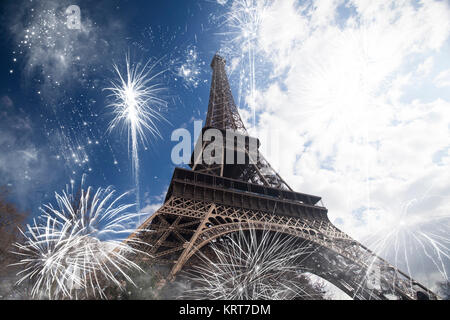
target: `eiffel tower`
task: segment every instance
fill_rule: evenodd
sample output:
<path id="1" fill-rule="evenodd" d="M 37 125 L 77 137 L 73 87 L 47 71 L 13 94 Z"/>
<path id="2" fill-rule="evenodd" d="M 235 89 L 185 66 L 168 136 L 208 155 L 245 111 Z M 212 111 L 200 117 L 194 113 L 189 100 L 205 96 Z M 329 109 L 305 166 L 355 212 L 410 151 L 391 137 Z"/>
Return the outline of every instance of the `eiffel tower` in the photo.
<path id="1" fill-rule="evenodd" d="M 258 148 L 259 141 L 249 136 L 235 104 L 225 70 L 226 61 L 216 53 L 211 64 L 213 71 L 208 110 L 203 133 L 210 129 L 215 129 L 224 134 L 231 133 L 236 137 L 245 137 L 245 144 L 231 143 L 232 152 L 245 154 L 244 164 L 236 164 L 223 161 L 213 164 L 205 162 L 202 156 L 210 142 L 202 140 L 200 136 L 191 159 L 191 170 L 176 168 L 173 175 L 163 206 L 138 228 L 147 232 L 135 234 L 144 242 L 150 245 L 147 250 L 149 254 L 148 263 L 165 266 L 164 279 L 173 280 L 180 270 L 192 260 L 196 253 L 213 240 L 233 232 L 252 229 L 281 233 L 298 238 L 315 246 L 315 253 L 303 262 L 298 268 L 312 273 L 330 282 L 354 299 L 439 299 L 434 293 L 387 262 L 334 226 L 328 218 L 326 208 L 322 205 L 320 197 L 293 191 L 259 152 L 250 154 L 250 141 L 255 141 Z M 225 149 L 221 151 L 224 160 Z M 230 148 L 227 144 L 224 148 Z"/>

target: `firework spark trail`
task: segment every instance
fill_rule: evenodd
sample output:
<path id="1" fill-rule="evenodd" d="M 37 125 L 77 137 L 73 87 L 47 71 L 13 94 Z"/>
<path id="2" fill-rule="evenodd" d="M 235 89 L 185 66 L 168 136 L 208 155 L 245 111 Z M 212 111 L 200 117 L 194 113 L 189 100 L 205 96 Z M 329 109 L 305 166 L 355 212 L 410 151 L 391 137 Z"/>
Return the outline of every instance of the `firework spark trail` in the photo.
<path id="1" fill-rule="evenodd" d="M 265 231 L 260 235 L 253 228 L 249 231 L 240 231 L 227 236 L 223 241 L 217 241 L 209 245 L 213 253 L 213 259 L 202 253 L 198 255 L 202 262 L 183 274 L 194 286 L 185 290 L 182 296 L 191 299 L 230 299 L 234 300 L 314 298 L 314 293 L 305 289 L 299 281 L 299 263 L 314 252 L 313 246 L 305 243 L 300 244 L 293 238 L 275 234 Z M 308 281 L 303 278 L 303 284 Z"/>
<path id="2" fill-rule="evenodd" d="M 232 37 L 231 42 L 235 44 L 237 48 L 241 51 L 241 59 L 245 56 L 248 63 L 249 87 L 249 104 L 252 110 L 253 127 L 256 128 L 256 111 L 255 96 L 256 92 L 255 59 L 258 46 L 258 34 L 264 18 L 265 14 L 270 2 L 266 0 L 262 1 L 254 0 L 235 0 L 232 4 L 230 10 L 225 14 L 224 23 L 231 31 L 223 33 Z M 241 70 L 239 89 L 239 95 L 238 100 L 240 105 L 243 81 L 243 71 Z"/>
<path id="3" fill-rule="evenodd" d="M 373 249 L 376 254 L 380 256 L 388 256 L 392 255 L 393 263 L 395 267 L 405 266 L 407 274 L 412 275 L 418 271 L 417 266 L 411 265 L 412 255 L 417 256 L 423 256 L 422 263 L 427 263 L 434 267 L 444 281 L 448 281 L 448 263 L 450 260 L 448 229 L 450 218 L 448 214 L 433 216 L 408 215 L 408 209 L 414 204 L 419 203 L 430 196 L 426 195 L 419 199 L 414 199 L 404 205 L 399 216 L 392 215 L 388 216 L 394 221 L 385 224 L 381 230 L 377 230 L 367 237 L 368 246 Z M 435 226 L 432 230 L 428 230 L 431 226 Z M 410 287 L 414 286 L 411 282 Z"/>
<path id="4" fill-rule="evenodd" d="M 162 116 L 161 109 L 167 107 L 167 103 L 159 95 L 164 89 L 160 83 L 155 80 L 167 70 L 153 73 L 153 72 L 159 61 L 151 65 L 149 61 L 143 65 L 139 63 L 133 66 L 130 62 L 128 54 L 126 57 L 126 74 L 122 74 L 119 67 L 114 64 L 114 69 L 118 79 L 111 82 L 112 87 L 104 89 L 111 92 L 110 96 L 115 101 L 107 106 L 113 109 L 114 118 L 111 122 L 108 130 L 111 131 L 120 124 L 127 128 L 129 149 L 131 144 L 132 169 L 134 176 L 136 188 L 136 203 L 139 212 L 140 204 L 139 191 L 139 159 L 138 150 L 139 142 L 145 146 L 148 141 L 146 133 L 147 131 L 153 138 L 162 136 L 157 126 L 157 122 L 166 119 Z"/>
<path id="5" fill-rule="evenodd" d="M 33 297 L 47 297 L 51 299 L 70 298 L 76 300 L 81 294 L 105 297 L 104 288 L 111 285 L 122 289 L 123 285 L 120 278 L 133 283 L 127 272 L 131 270 L 143 270 L 129 258 L 142 252 L 136 248 L 143 243 L 136 239 L 131 239 L 123 241 L 134 229 L 140 214 L 126 212 L 135 204 L 125 204 L 121 203 L 127 192 L 115 198 L 115 192 L 111 187 L 105 188 L 98 188 L 95 192 L 90 186 L 85 190 L 81 187 L 80 195 L 75 195 L 67 190 L 59 194 L 55 192 L 56 206 L 49 204 L 41 208 L 42 214 L 32 225 L 27 225 L 26 231 L 21 233 L 25 236 L 24 242 L 15 244 L 17 254 L 22 258 L 16 265 L 23 267 L 19 274 L 18 286 L 27 280 L 32 283 L 31 293 Z"/>
<path id="6" fill-rule="evenodd" d="M 441 276 L 444 281 L 448 281 L 448 272 L 446 269 L 446 261 L 450 260 L 448 245 L 450 241 L 445 230 L 439 230 L 446 236 L 442 236 L 431 232 L 424 232 L 421 227 L 430 221 L 421 220 L 420 224 L 414 223 L 406 225 L 400 221 L 392 226 L 388 226 L 382 230 L 371 234 L 369 247 L 372 248 L 375 255 L 369 254 L 365 259 L 368 266 L 366 275 L 361 281 L 357 283 L 357 289 L 353 298 L 355 298 L 360 290 L 362 291 L 368 282 L 373 281 L 378 290 L 382 289 L 383 284 L 389 284 L 390 287 L 385 289 L 392 290 L 396 287 L 415 295 L 417 291 L 425 290 L 413 278 L 418 271 L 411 263 L 414 256 L 423 255 L 423 261 L 431 263 Z M 387 260 L 390 260 L 394 268 L 394 274 L 385 274 L 380 270 Z M 400 299 L 402 298 L 393 291 L 386 296 L 390 299 Z M 448 217 L 439 218 L 443 225 L 448 225 Z M 430 289 L 435 283 L 431 282 L 427 284 Z M 378 257 L 387 257 L 386 261 Z M 376 295 L 371 297 L 377 299 Z M 432 223 L 437 223 L 433 219 Z M 389 259 L 391 253 L 393 257 Z M 426 274 L 431 274 L 429 270 Z M 376 274 L 377 271 L 381 273 Z"/>

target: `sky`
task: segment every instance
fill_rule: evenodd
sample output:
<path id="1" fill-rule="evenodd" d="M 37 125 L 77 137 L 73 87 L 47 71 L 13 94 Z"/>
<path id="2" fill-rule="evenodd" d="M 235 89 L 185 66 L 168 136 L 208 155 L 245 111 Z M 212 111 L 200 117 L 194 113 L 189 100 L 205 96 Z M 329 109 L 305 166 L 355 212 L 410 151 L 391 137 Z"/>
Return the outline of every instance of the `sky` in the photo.
<path id="1" fill-rule="evenodd" d="M 450 5 L 447 0 L 407 1 L 332 0 L 326 1 L 271 0 L 97 1 L 23 1 L 3 0 L 0 6 L 0 184 L 10 186 L 12 201 L 35 216 L 39 214 L 39 207 L 53 201 L 54 195 L 72 181 L 77 184 L 86 173 L 86 184 L 95 187 L 114 186 L 120 193 L 136 189 L 126 130 L 107 130 L 114 116 L 107 106 L 112 102 L 107 89 L 117 78 L 113 66 L 123 70 L 127 54 L 132 64 L 149 62 L 156 77 L 152 81 L 162 89 L 157 96 L 167 104 L 158 110 L 165 119 L 156 123 L 161 136 L 149 136 L 148 144 L 139 143 L 139 206 L 143 212 L 152 213 L 163 201 L 175 166 L 170 157 L 176 142 L 171 141 L 171 133 L 179 127 L 194 131 L 194 121 L 206 119 L 211 73 L 210 62 L 217 51 L 227 59 L 227 68 L 234 97 L 249 133 L 260 138 L 262 153 L 294 190 L 321 196 L 333 223 L 380 255 L 429 286 L 446 279 L 450 270 L 449 252 L 450 214 Z M 81 13 L 80 29 L 68 29 L 65 11 L 70 5 L 78 5 Z"/>

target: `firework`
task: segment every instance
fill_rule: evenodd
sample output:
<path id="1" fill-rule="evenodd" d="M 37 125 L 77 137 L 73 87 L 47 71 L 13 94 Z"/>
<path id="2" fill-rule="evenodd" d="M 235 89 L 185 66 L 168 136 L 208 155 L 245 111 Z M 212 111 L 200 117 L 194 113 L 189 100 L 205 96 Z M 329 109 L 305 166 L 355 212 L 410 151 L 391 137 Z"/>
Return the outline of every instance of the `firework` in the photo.
<path id="1" fill-rule="evenodd" d="M 25 281 L 31 282 L 32 286 L 31 293 L 33 297 L 47 297 L 51 299 L 69 298 L 74 299 L 78 298 L 83 294 L 87 296 L 99 296 L 105 299 L 104 290 L 106 286 L 112 285 L 122 288 L 124 280 L 133 283 L 126 271 L 135 270 L 142 271 L 139 266 L 132 261 L 131 257 L 138 253 L 143 253 L 136 246 L 141 243 L 137 240 L 122 241 L 133 231 L 139 215 L 127 212 L 133 205 L 121 203 L 127 192 L 115 198 L 115 192 L 111 187 L 94 189 L 89 186 L 85 191 L 82 187 L 78 195 L 74 195 L 72 184 L 72 191 L 67 187 L 61 194 L 55 193 L 56 206 L 49 204 L 41 208 L 42 214 L 32 225 L 27 225 L 26 231 L 22 232 L 25 238 L 24 243 L 15 243 L 16 252 L 22 259 L 16 264 L 23 269 L 17 274 L 21 277 L 17 282 L 18 286 Z"/>
<path id="2" fill-rule="evenodd" d="M 183 62 L 180 67 L 177 63 L 176 75 L 182 79 L 183 83 L 186 88 L 197 88 L 201 82 L 201 78 L 202 70 L 205 66 L 205 62 L 200 59 L 197 48 L 193 45 L 189 45 L 183 53 L 184 57 Z"/>
<path id="3" fill-rule="evenodd" d="M 270 1 L 242 0 L 235 0 L 232 4 L 230 10 L 226 15 L 226 23 L 230 29 L 229 34 L 234 35 L 233 40 L 231 41 L 238 43 L 245 43 L 249 46 L 243 49 L 249 49 L 255 46 L 256 44 L 259 28 L 261 27 L 266 10 L 270 3 Z"/>
<path id="4" fill-rule="evenodd" d="M 113 109 L 114 117 L 109 126 L 109 132 L 121 124 L 125 129 L 127 127 L 129 148 L 131 150 L 132 166 L 137 190 L 136 193 L 137 196 L 136 203 L 139 209 L 139 165 L 138 148 L 139 142 L 145 146 L 148 141 L 147 132 L 152 137 L 161 137 L 159 130 L 157 126 L 157 122 L 164 119 L 161 112 L 162 109 L 167 107 L 167 103 L 159 97 L 160 93 L 165 89 L 155 80 L 166 71 L 154 72 L 157 63 L 150 65 L 150 61 L 143 65 L 139 63 L 133 66 L 127 54 L 126 58 L 126 74 L 122 74 L 118 66 L 114 64 L 114 69 L 118 79 L 111 82 L 112 87 L 104 89 L 111 92 L 110 96 L 115 101 L 107 106 Z"/>
<path id="5" fill-rule="evenodd" d="M 263 23 L 266 12 L 271 2 L 266 0 L 233 0 L 230 10 L 226 13 L 224 21 L 229 31 L 223 34 L 231 36 L 231 42 L 237 48 L 241 55 L 240 60 L 247 67 L 243 67 L 241 71 L 240 80 L 238 100 L 239 105 L 242 94 L 242 89 L 244 80 L 248 81 L 248 94 L 249 104 L 252 110 L 253 127 L 256 127 L 256 106 L 255 102 L 256 84 L 255 67 L 256 53 L 258 46 L 258 37 L 259 31 Z M 246 74 L 248 75 L 248 79 L 244 79 Z"/>
<path id="6" fill-rule="evenodd" d="M 300 272 L 301 261 L 310 255 L 315 251 L 311 245 L 306 242 L 300 243 L 291 237 L 266 231 L 258 232 L 253 229 L 248 231 L 241 230 L 213 243 L 209 247 L 213 255 L 203 253 L 199 255 L 201 262 L 184 273 L 183 277 L 188 279 L 192 286 L 184 289 L 183 298 L 239 300 L 272 299 L 299 299 L 318 298 L 322 295 L 309 282 L 307 277 L 303 276 Z"/>
<path id="7" fill-rule="evenodd" d="M 415 214 L 411 213 L 425 201 L 429 201 L 431 196 L 425 196 L 420 198 L 414 199 L 403 205 L 400 214 L 395 215 L 391 213 L 392 208 L 386 208 L 387 214 L 382 211 L 379 213 L 387 215 L 383 218 L 388 221 L 366 236 L 365 240 L 377 255 L 385 257 L 395 265 L 410 275 L 419 274 L 426 272 L 435 274 L 435 278 L 438 274 L 442 281 L 447 282 L 448 278 L 450 255 L 449 248 L 450 240 L 448 236 L 448 228 L 450 220 L 450 216 L 446 213 L 431 214 L 426 216 L 419 214 Z M 424 279 L 423 280 L 427 281 L 430 287 L 435 279 Z M 417 263 L 415 257 L 421 257 L 421 264 Z"/>

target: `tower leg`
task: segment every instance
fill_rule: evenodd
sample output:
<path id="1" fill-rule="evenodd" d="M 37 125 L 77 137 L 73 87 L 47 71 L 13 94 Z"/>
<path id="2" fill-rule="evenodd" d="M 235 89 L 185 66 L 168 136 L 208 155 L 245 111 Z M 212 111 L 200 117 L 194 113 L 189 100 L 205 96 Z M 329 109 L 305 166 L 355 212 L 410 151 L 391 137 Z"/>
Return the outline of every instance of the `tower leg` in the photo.
<path id="1" fill-rule="evenodd" d="M 168 278 L 171 282 L 173 280 L 175 276 L 181 269 L 186 262 L 188 258 L 190 255 L 189 254 L 193 248 L 194 244 L 198 237 L 201 232 L 212 215 L 216 208 L 216 206 L 212 205 L 208 212 L 204 217 L 202 221 L 196 230 L 189 243 L 180 256 L 170 272 Z"/>

